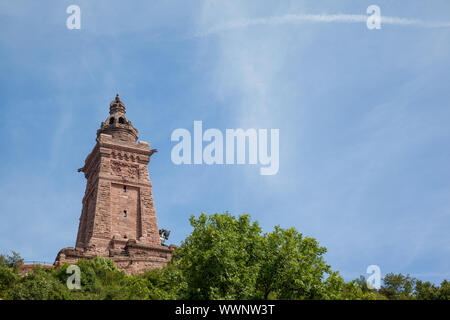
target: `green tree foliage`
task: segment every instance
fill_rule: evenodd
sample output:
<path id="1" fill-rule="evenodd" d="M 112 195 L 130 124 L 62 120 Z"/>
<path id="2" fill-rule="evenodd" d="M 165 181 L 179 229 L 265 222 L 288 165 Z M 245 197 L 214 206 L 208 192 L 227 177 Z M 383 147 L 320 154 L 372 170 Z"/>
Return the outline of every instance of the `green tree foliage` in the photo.
<path id="1" fill-rule="evenodd" d="M 19 278 L 17 271 L 19 264 L 22 260 L 19 254 L 13 251 L 11 255 L 0 255 L 0 298 L 5 299 L 8 293 L 8 289 L 12 287 L 12 286 Z"/>
<path id="2" fill-rule="evenodd" d="M 176 280 L 182 287 L 178 292 L 179 297 L 186 299 L 319 299 L 370 298 L 370 295 L 365 296 L 356 284 L 346 285 L 343 279 L 327 265 L 323 257 L 326 251 L 315 239 L 303 236 L 295 228 L 283 229 L 276 225 L 274 232 L 263 234 L 256 222 L 251 223 L 249 215 L 242 215 L 237 218 L 226 213 L 210 215 L 202 214 L 196 219 L 193 215 L 190 219 L 193 230 L 177 250 L 168 267 L 177 273 Z M 344 296 L 343 290 L 354 291 Z"/>
<path id="3" fill-rule="evenodd" d="M 388 299 L 393 300 L 403 300 L 412 297 L 416 282 L 416 280 L 408 275 L 405 276 L 400 274 L 387 273 L 383 280 L 383 285 L 380 290 L 380 293 L 387 297 Z"/>
<path id="4" fill-rule="evenodd" d="M 123 271 L 117 269 L 112 261 L 101 257 L 97 257 L 91 260 L 81 259 L 77 264 L 81 272 L 81 289 L 70 290 L 71 294 L 71 298 L 76 299 L 117 300 L 140 299 L 148 299 L 150 295 L 150 290 L 148 282 L 145 278 L 130 275 L 126 275 Z M 54 275 L 61 282 L 65 284 L 69 275 L 67 273 L 68 264 L 54 271 Z"/>
<path id="5" fill-rule="evenodd" d="M 70 299 L 70 293 L 66 286 L 41 267 L 37 266 L 32 273 L 28 273 L 26 276 L 22 277 L 16 282 L 12 286 L 8 293 L 7 298 L 17 300 L 65 300 Z"/>
<path id="6" fill-rule="evenodd" d="M 441 284 L 439 289 L 438 292 L 438 299 L 441 300 L 450 300 L 450 282 L 446 280 L 444 280 Z"/>
<path id="7" fill-rule="evenodd" d="M 326 264 L 322 256 L 326 253 L 326 248 L 320 246 L 314 238 L 304 237 L 293 228 L 285 230 L 276 225 L 274 232 L 261 236 L 260 243 L 261 243 L 260 254 L 258 258 L 259 269 L 256 284 L 260 298 L 266 299 L 270 296 L 282 299 L 318 299 L 326 297 L 325 287 L 323 282 L 325 275 L 330 274 L 331 270 L 330 266 Z M 338 276 L 333 273 L 332 277 Z"/>
<path id="8" fill-rule="evenodd" d="M 257 223 L 250 224 L 250 217 L 244 214 L 237 219 L 229 214 L 207 216 L 202 213 L 198 219 L 191 217 L 190 222 L 194 229 L 178 249 L 170 264 L 176 265 L 180 272 L 180 276 L 186 284 L 184 294 L 186 299 L 248 299 L 254 297 L 255 293 L 256 278 L 258 271 L 261 253 L 261 230 Z"/>
<path id="9" fill-rule="evenodd" d="M 190 221 L 193 231 L 181 244 L 166 267 L 152 270 L 140 275 L 128 275 L 117 269 L 112 261 L 101 257 L 88 260 L 80 260 L 77 264 L 81 272 L 81 288 L 69 290 L 66 283 L 71 274 L 67 273 L 68 264 L 56 269 L 36 267 L 32 273 L 22 276 L 18 273 L 22 260 L 18 254 L 14 252 L 10 255 L 0 255 L 0 299 L 52 300 L 61 299 L 208 299 L 342 299 L 346 300 L 367 299 L 391 299 L 450 300 L 450 284 L 446 279 L 439 285 L 419 280 L 407 275 L 388 273 L 383 280 L 383 286 L 378 290 L 370 289 L 364 276 L 347 282 L 324 261 L 326 250 L 314 239 L 303 235 L 294 228 L 284 229 L 277 226 L 269 233 L 263 233 L 257 222 L 252 222 L 248 214 L 235 217 L 228 213 L 208 215 L 203 213 L 197 218 L 191 216 Z"/>
<path id="10" fill-rule="evenodd" d="M 180 271 L 179 262 L 173 261 L 164 268 L 162 269 L 153 269 L 146 272 L 143 276 L 148 282 L 151 289 L 149 298 L 153 300 L 175 300 L 185 296 L 185 294 L 187 291 L 187 286 L 184 280 Z"/>
<path id="11" fill-rule="evenodd" d="M 440 286 L 427 282 L 422 281 L 407 275 L 388 273 L 383 279 L 383 285 L 377 293 L 390 300 L 411 300 L 415 299 L 422 300 L 450 300 L 450 288 L 448 280 L 443 281 Z"/>
<path id="12" fill-rule="evenodd" d="M 13 251 L 12 250 L 10 255 L 0 255 L 0 267 L 5 267 L 10 268 L 16 271 L 19 265 L 23 260 L 17 252 Z"/>
<path id="13" fill-rule="evenodd" d="M 424 282 L 420 280 L 416 280 L 415 285 L 415 290 L 414 297 L 420 300 L 438 300 L 439 298 L 439 287 L 437 287 L 429 282 Z"/>

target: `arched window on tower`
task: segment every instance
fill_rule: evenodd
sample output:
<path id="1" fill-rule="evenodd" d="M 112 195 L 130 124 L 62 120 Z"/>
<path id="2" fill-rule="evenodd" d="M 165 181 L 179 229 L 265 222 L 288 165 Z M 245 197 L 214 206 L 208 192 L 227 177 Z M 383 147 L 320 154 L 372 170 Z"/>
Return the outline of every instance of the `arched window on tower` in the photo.
<path id="1" fill-rule="evenodd" d="M 119 119 L 119 123 L 122 124 L 124 124 L 125 123 L 124 118 L 120 117 Z"/>
<path id="2" fill-rule="evenodd" d="M 109 124 L 114 124 L 115 119 L 113 118 L 115 117 L 111 117 L 109 121 Z"/>

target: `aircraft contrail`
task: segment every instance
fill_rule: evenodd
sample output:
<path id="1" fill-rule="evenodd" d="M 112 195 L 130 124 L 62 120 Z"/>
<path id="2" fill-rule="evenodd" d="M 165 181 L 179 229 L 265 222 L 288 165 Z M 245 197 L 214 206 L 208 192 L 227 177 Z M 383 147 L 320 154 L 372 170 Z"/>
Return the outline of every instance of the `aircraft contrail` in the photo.
<path id="1" fill-rule="evenodd" d="M 323 23 L 331 23 L 335 22 L 340 23 L 365 23 L 369 17 L 368 15 L 340 14 L 290 14 L 286 15 L 270 17 L 266 18 L 246 19 L 236 21 L 216 26 L 205 31 L 201 31 L 195 34 L 194 37 L 203 37 L 214 34 L 235 29 L 258 25 L 269 25 L 292 24 L 296 24 L 308 22 Z M 410 19 L 398 17 L 381 16 L 381 24 L 387 24 L 405 26 L 413 26 L 427 28 L 450 28 L 450 22 L 431 22 L 418 19 Z"/>

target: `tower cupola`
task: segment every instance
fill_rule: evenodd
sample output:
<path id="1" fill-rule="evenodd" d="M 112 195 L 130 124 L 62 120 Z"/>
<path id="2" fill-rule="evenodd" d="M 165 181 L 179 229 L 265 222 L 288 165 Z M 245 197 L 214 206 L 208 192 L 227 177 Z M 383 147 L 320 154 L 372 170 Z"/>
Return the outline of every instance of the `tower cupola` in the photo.
<path id="1" fill-rule="evenodd" d="M 119 95 L 117 92 L 115 99 L 110 103 L 110 114 L 121 113 L 125 114 L 126 113 L 126 109 L 124 103 L 120 100 Z"/>
<path id="2" fill-rule="evenodd" d="M 102 133 L 110 134 L 113 138 L 115 140 L 127 143 L 136 143 L 138 136 L 138 130 L 132 126 L 132 123 L 126 117 L 126 108 L 124 104 L 120 99 L 117 93 L 115 98 L 110 104 L 110 114 L 106 121 L 101 123 L 101 128 L 97 132 L 97 138 Z"/>

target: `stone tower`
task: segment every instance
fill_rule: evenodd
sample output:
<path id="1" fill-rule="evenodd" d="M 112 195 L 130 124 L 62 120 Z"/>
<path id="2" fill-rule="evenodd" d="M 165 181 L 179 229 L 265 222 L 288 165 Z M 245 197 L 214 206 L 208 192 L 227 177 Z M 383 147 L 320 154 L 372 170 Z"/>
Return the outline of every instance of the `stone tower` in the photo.
<path id="1" fill-rule="evenodd" d="M 175 246 L 168 247 L 162 244 L 159 233 L 153 199 L 151 182 L 149 178 L 148 167 L 151 156 L 158 150 L 150 149 L 150 143 L 141 141 L 137 143 L 138 131 L 126 117 L 126 109 L 118 94 L 115 98 L 110 104 L 110 112 L 106 120 L 97 131 L 97 142 L 91 153 L 86 158 L 84 167 L 80 168 L 78 172 L 83 172 L 87 181 L 75 248 L 65 248 L 60 251 L 55 261 L 56 266 L 66 262 L 72 263 L 81 258 L 91 258 L 97 256 L 102 256 L 113 260 L 119 269 L 123 269 L 128 273 L 136 273 L 149 268 L 160 267 L 167 263 Z"/>

